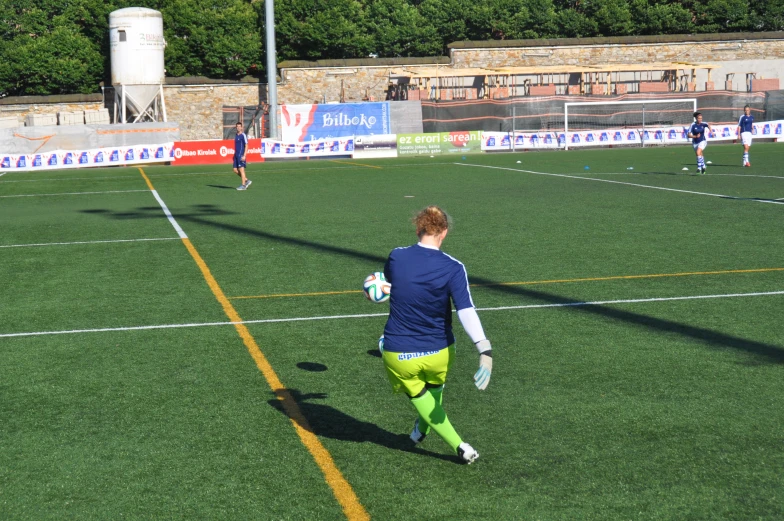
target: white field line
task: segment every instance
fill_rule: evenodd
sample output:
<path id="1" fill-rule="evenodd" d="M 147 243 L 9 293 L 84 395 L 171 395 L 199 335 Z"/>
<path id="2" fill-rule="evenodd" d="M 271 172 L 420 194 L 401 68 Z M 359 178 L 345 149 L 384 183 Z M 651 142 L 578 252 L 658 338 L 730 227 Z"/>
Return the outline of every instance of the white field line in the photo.
<path id="1" fill-rule="evenodd" d="M 41 182 L 50 182 L 80 180 L 135 179 L 139 176 L 129 175 L 126 176 L 76 177 L 48 178 L 32 179 L 9 179 L 0 181 L 0 183 Z M 264 173 L 296 173 L 306 171 L 345 170 L 351 170 L 354 165 L 329 167 L 325 168 L 315 167 L 307 168 L 275 169 L 269 163 L 265 168 Z M 151 178 L 190 176 L 202 176 L 233 175 L 230 170 L 224 170 L 222 171 L 196 172 L 151 174 L 146 174 Z M 451 165 L 451 162 L 429 162 L 427 163 L 411 163 L 396 165 L 387 165 L 383 166 L 384 169 L 405 168 L 424 166 L 441 165 Z M 0 173 L 1 177 L 5 173 Z"/>
<path id="2" fill-rule="evenodd" d="M 53 182 L 64 181 L 87 180 L 100 180 L 123 179 L 138 179 L 138 176 L 132 176 L 112 176 L 90 177 L 72 177 L 50 178 L 20 179 L 11 179 L 0 181 L 0 183 L 10 183 L 33 182 Z"/>
<path id="3" fill-rule="evenodd" d="M 774 204 L 784 204 L 783 202 L 772 200 L 755 199 L 711 193 L 670 188 L 634 183 L 572 175 L 541 172 L 519 169 L 462 163 L 454 163 L 455 165 L 468 166 L 479 168 L 493 169 L 523 173 L 574 179 L 586 180 L 600 182 L 630 186 L 659 190 L 682 193 L 715 197 L 720 198 L 750 200 L 756 202 Z"/>
<path id="4" fill-rule="evenodd" d="M 334 320 L 379 317 L 385 317 L 389 313 L 374 313 L 372 314 L 358 314 L 287 318 L 248 320 L 237 322 L 214 322 L 169 324 L 138 326 L 88 329 L 10 333 L 0 334 L 0 338 L 25 337 L 86 333 L 131 331 L 201 327 L 230 326 L 241 324 L 256 324 Z M 710 299 L 751 297 L 784 295 L 784 291 L 742 293 L 651 298 L 643 299 L 631 299 L 596 301 L 574 302 L 551 304 L 540 304 L 486 308 L 478 308 L 479 311 L 495 311 L 593 306 L 674 301 Z"/>
<path id="5" fill-rule="evenodd" d="M 31 197 L 54 196 L 80 195 L 103 194 L 131 193 L 134 192 L 146 192 L 149 190 L 117 190 L 113 191 L 99 191 L 83 192 L 61 193 L 37 194 L 28 194 L 6 195 L 1 195 L 0 198 L 8 198 Z"/>
<path id="6" fill-rule="evenodd" d="M 784 176 L 759 175 L 753 174 L 708 174 L 709 177 L 720 176 L 746 177 L 765 178 L 784 179 Z"/>
<path id="7" fill-rule="evenodd" d="M 152 193 L 170 222 L 178 234 L 180 239 L 187 239 L 188 237 L 180 226 L 175 219 L 162 199 L 158 194 L 157 190 L 151 190 Z"/>
<path id="8" fill-rule="evenodd" d="M 129 239 L 107 240 L 85 241 L 63 242 L 44 243 L 22 244 L 0 245 L 0 248 L 10 248 L 33 247 L 51 246 L 70 245 L 98 244 L 109 243 L 141 242 L 146 241 L 156 241 L 179 240 L 179 238 L 170 237 L 172 238 L 149 238 Z"/>

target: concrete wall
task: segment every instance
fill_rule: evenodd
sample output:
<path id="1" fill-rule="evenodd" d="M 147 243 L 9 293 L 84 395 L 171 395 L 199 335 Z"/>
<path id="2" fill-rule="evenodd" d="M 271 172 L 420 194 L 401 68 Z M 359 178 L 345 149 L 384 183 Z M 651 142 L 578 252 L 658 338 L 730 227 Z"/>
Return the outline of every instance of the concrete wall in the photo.
<path id="1" fill-rule="evenodd" d="M 28 114 L 55 114 L 59 112 L 94 110 L 98 110 L 104 107 L 100 94 L 91 96 L 73 96 L 74 100 L 58 102 L 47 96 L 35 97 L 6 98 L 0 106 L 0 117 L 15 117 L 18 119 L 20 126 L 23 126 L 25 119 Z M 87 98 L 83 101 L 77 101 L 78 98 Z M 68 98 L 71 96 L 61 96 L 60 98 Z"/>
<path id="2" fill-rule="evenodd" d="M 163 87 L 168 121 L 179 123 L 182 139 L 187 140 L 212 139 L 223 139 L 223 106 L 256 106 L 266 99 L 266 84 L 242 82 L 238 83 L 193 84 L 182 85 L 168 84 Z M 0 117 L 16 116 L 22 126 L 28 113 L 39 114 L 48 114 L 66 111 L 95 110 L 108 107 L 113 118 L 113 89 L 107 88 L 104 95 L 99 94 L 82 96 L 48 96 L 0 99 Z"/>

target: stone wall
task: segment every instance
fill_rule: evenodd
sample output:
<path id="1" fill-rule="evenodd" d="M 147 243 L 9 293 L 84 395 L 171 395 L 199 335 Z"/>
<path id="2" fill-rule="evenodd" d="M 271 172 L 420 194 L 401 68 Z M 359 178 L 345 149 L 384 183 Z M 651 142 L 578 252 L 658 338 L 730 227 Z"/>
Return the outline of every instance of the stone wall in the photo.
<path id="1" fill-rule="evenodd" d="M 488 47 L 469 48 L 472 42 L 461 42 L 460 47 L 451 48 L 452 65 L 456 68 L 479 67 L 487 68 L 511 66 L 555 66 L 562 65 L 603 66 L 610 64 L 641 64 L 655 62 L 682 62 L 714 64 L 720 66 L 712 72 L 712 80 L 718 88 L 724 89 L 727 74 L 733 73 L 732 90 L 746 90 L 746 73 L 756 73 L 758 78 L 784 78 L 784 33 L 773 33 L 769 39 L 732 39 L 730 35 L 723 35 L 726 39 L 717 38 L 706 41 L 691 41 L 688 35 L 681 36 L 682 40 L 657 43 L 611 43 L 628 39 L 606 37 L 607 43 L 599 44 L 546 45 L 536 46 L 530 43 L 524 46 Z M 706 71 L 697 71 L 697 90 L 703 90 L 708 79 Z"/>
<path id="2" fill-rule="evenodd" d="M 168 121 L 179 122 L 182 140 L 223 139 L 223 106 L 257 106 L 266 98 L 266 84 L 252 83 L 236 83 L 238 84 L 192 85 L 171 85 L 167 84 L 164 88 L 164 96 Z"/>
<path id="3" fill-rule="evenodd" d="M 609 64 L 642 64 L 654 62 L 685 62 L 717 65 L 710 77 L 716 89 L 725 89 L 728 74 L 735 74 L 730 79 L 729 90 L 746 91 L 746 73 L 755 73 L 758 78 L 784 78 L 784 33 L 743 33 L 724 35 L 674 35 L 659 37 L 636 37 L 534 40 L 515 42 L 496 41 L 480 42 L 460 42 L 450 45 L 450 59 L 440 57 L 412 59 L 323 60 L 318 62 L 285 62 L 280 64 L 281 82 L 278 88 L 278 98 L 280 104 L 296 104 L 385 99 L 391 70 L 403 67 L 411 73 L 422 67 L 433 68 L 437 63 L 445 69 L 572 65 L 589 66 L 605 66 Z M 708 79 L 707 70 L 696 70 L 696 90 L 705 90 Z M 473 79 L 465 78 L 466 86 L 473 85 Z M 627 80 L 633 78 L 635 74 L 629 73 Z"/>
<path id="4" fill-rule="evenodd" d="M 386 99 L 386 94 L 389 82 L 390 72 L 394 67 L 379 67 L 365 66 L 363 67 L 353 67 L 297 68 L 281 69 L 281 83 L 278 89 L 278 99 L 280 104 L 303 104 L 333 102 L 377 101 Z"/>
<path id="5" fill-rule="evenodd" d="M 392 58 L 333 60 L 323 60 L 315 62 L 294 61 L 290 62 L 283 62 L 279 65 L 281 81 L 278 87 L 278 100 L 280 104 L 298 104 L 373 101 L 385 100 L 391 71 L 402 67 L 414 71 L 420 68 L 449 65 L 449 58 L 440 56 L 429 58 Z"/>

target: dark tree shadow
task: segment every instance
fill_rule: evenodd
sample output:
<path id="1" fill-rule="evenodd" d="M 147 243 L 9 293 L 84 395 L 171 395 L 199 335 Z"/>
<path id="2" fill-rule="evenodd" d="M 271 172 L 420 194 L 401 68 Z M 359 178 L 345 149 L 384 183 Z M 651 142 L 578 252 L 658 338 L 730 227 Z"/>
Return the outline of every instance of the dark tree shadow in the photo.
<path id="1" fill-rule="evenodd" d="M 701 342 L 704 346 L 714 349 L 729 348 L 763 358 L 771 363 L 784 364 L 784 347 L 746 339 L 703 328 L 602 305 L 580 305 L 580 302 L 568 297 L 520 286 L 511 286 L 483 277 L 469 275 L 469 282 L 473 285 L 486 287 L 491 290 L 503 294 L 531 299 L 550 304 L 565 304 L 564 310 L 597 316 L 639 326 L 657 332 L 672 333 Z M 205 204 L 192 206 L 192 211 L 184 212 L 173 211 L 176 220 L 195 223 L 258 239 L 293 245 L 324 254 L 343 256 L 370 262 L 381 267 L 387 259 L 383 256 L 314 241 L 286 236 L 231 223 L 215 221 L 207 217 L 234 215 L 214 205 Z M 158 207 L 154 213 L 145 207 L 136 212 L 117 213 L 106 210 L 90 210 L 84 212 L 102 214 L 108 217 L 121 219 L 132 218 L 166 218 Z"/>
<path id="2" fill-rule="evenodd" d="M 304 429 L 318 436 L 342 441 L 360 443 L 371 443 L 391 449 L 422 455 L 453 462 L 460 463 L 458 456 L 442 454 L 425 450 L 413 444 L 407 434 L 395 434 L 372 423 L 363 421 L 346 414 L 335 408 L 315 401 L 327 398 L 326 393 L 314 393 L 304 394 L 295 389 L 285 389 L 275 391 L 276 398 L 268 401 L 269 405 L 284 414 Z M 412 418 L 417 414 L 412 408 Z"/>

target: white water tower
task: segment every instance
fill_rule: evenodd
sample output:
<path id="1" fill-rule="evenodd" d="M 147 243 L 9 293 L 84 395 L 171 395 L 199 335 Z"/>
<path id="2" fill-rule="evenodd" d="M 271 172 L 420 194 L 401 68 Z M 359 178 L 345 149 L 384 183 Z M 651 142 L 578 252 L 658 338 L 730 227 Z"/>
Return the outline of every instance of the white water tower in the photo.
<path id="1" fill-rule="evenodd" d="M 165 42 L 163 31 L 163 20 L 160 12 L 148 8 L 132 7 L 113 11 L 109 17 L 111 69 L 111 80 L 115 93 L 114 122 L 118 123 L 152 121 L 166 121 L 165 103 L 163 93 L 163 85 L 165 81 L 164 56 Z"/>

